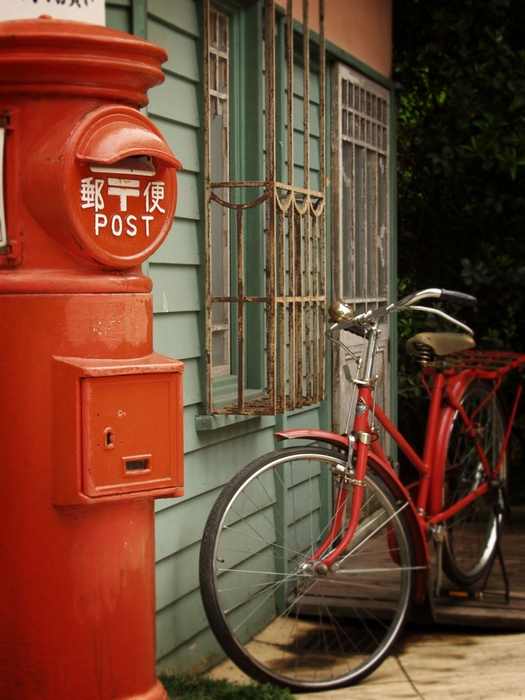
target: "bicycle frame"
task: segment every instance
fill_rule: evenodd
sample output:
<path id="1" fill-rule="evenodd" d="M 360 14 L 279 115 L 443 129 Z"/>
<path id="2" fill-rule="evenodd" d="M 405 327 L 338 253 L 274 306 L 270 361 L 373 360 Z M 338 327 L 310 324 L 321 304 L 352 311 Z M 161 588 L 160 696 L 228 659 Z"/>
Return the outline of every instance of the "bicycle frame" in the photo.
<path id="1" fill-rule="evenodd" d="M 468 415 L 459 400 L 474 377 L 469 373 L 465 372 L 458 375 L 435 374 L 431 390 L 431 399 L 425 438 L 423 458 L 419 457 L 377 404 L 375 408 L 377 419 L 420 474 L 416 504 L 417 512 L 424 530 L 430 525 L 436 525 L 446 520 L 487 491 L 489 484 L 485 482 L 449 509 L 442 510 L 442 496 L 441 487 L 444 475 L 446 445 L 454 416 L 457 411 L 467 434 L 474 438 L 477 413 L 487 402 L 499 387 L 499 383 L 495 384 L 492 392 L 473 415 Z M 511 419 L 494 471 L 479 443 L 475 443 L 475 447 L 486 474 L 494 480 L 498 477 L 505 452 L 507 448 L 512 424 Z M 379 443 L 374 441 L 371 446 L 372 451 L 383 461 L 388 461 Z M 513 416 L 521 393 L 521 386 L 514 401 Z M 446 400 L 443 405 L 443 396 Z"/>
<path id="2" fill-rule="evenodd" d="M 378 335 L 377 326 L 372 325 L 367 332 L 368 345 L 362 377 L 351 380 L 357 388 L 353 426 L 351 438 L 317 430 L 293 430 L 276 433 L 277 439 L 309 438 L 328 442 L 338 449 L 348 453 L 346 474 L 339 475 L 342 488 L 337 490 L 334 521 L 326 538 L 311 558 L 315 565 L 329 568 L 348 547 L 356 531 L 364 489 L 366 471 L 372 456 L 377 467 L 381 465 L 383 479 L 387 474 L 390 490 L 407 499 L 400 509 L 407 508 L 407 514 L 414 508 L 420 536 L 425 541 L 428 529 L 443 522 L 487 492 L 492 481 L 498 476 L 508 444 L 512 426 L 521 392 L 521 385 L 516 395 L 508 426 L 495 470 L 491 467 L 479 442 L 474 443 L 485 472 L 490 478 L 452 506 L 443 511 L 442 492 L 447 446 L 454 419 L 458 414 L 467 434 L 476 438 L 476 415 L 498 389 L 501 383 L 501 373 L 487 372 L 482 369 L 450 370 L 431 370 L 430 402 L 422 458 L 418 455 L 376 402 L 373 396 L 375 381 L 372 375 Z M 414 501 L 395 473 L 377 438 L 376 419 L 419 473 L 416 497 Z M 460 402 L 470 382 L 475 378 L 495 380 L 493 390 L 472 415 L 468 415 Z M 341 540 L 333 547 L 340 531 L 348 493 L 347 485 L 354 487 L 349 521 Z M 419 550 L 416 554 L 416 568 L 422 568 L 422 559 L 428 566 L 428 553 L 425 542 L 424 552 L 419 539 Z M 525 363 L 525 356 L 512 356 L 512 361 L 502 372 Z M 414 535 L 413 517 L 410 529 Z M 421 597 L 421 584 L 418 589 Z"/>
<path id="3" fill-rule="evenodd" d="M 440 310 L 418 305 L 423 299 L 439 299 L 464 306 L 476 304 L 474 296 L 430 287 L 389 304 L 357 313 L 342 301 L 331 302 L 329 336 L 356 360 L 358 369 L 353 379 L 345 367 L 345 375 L 353 386 L 346 423 L 341 435 L 318 429 L 295 429 L 274 433 L 277 440 L 302 439 L 309 444 L 270 451 L 246 465 L 222 490 L 204 528 L 198 569 L 203 602 L 213 632 L 233 661 L 259 681 L 266 679 L 301 691 L 316 688 L 329 689 L 357 682 L 373 671 L 396 645 L 413 602 L 426 603 L 434 618 L 433 595 L 457 595 L 460 591 L 445 586 L 458 585 L 462 593 L 489 576 L 495 557 L 500 555 L 501 522 L 506 505 L 504 479 L 507 469 L 506 452 L 520 394 L 518 390 L 509 422 L 497 392 L 505 373 L 525 363 L 525 355 L 475 351 L 472 329 Z M 461 333 L 420 331 L 407 342 L 407 350 L 419 358 L 423 383 L 430 397 L 423 449 L 417 452 L 374 400 L 378 377 L 374 373 L 380 318 L 408 309 L 431 312 L 463 329 Z M 405 487 L 378 433 L 402 451 L 419 474 L 414 483 Z M 363 353 L 355 354 L 330 333 L 345 329 L 364 338 Z M 435 544 L 435 580 L 431 580 L 429 546 Z M 312 442 L 327 442 L 331 449 L 314 446 Z"/>

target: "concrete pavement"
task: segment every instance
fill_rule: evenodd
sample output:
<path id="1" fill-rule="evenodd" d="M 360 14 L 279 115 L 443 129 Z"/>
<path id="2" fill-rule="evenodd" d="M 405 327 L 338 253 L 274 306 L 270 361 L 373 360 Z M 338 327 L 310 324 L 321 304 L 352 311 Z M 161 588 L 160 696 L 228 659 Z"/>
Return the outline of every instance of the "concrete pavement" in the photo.
<path id="1" fill-rule="evenodd" d="M 422 628 L 410 626 L 395 654 L 390 656 L 370 677 L 357 686 L 321 693 L 308 693 L 297 696 L 301 700 L 403 700 L 408 699 L 431 700 L 513 700 L 525 697 L 525 633 L 507 633 L 491 630 L 486 631 L 475 628 L 460 628 L 440 626 Z M 249 682 L 248 678 L 237 669 L 229 660 L 213 669 L 210 675 L 215 678 L 226 678 L 231 681 Z"/>
<path id="2" fill-rule="evenodd" d="M 448 624 L 408 625 L 396 650 L 373 674 L 359 685 L 334 691 L 298 695 L 299 700 L 396 700 L 416 698 L 420 700 L 514 700 L 525 697 L 525 576 L 525 507 L 512 509 L 516 523 L 513 528 L 505 528 L 502 545 L 510 586 L 511 604 L 505 604 L 503 580 L 499 563 L 495 563 L 486 586 L 483 602 L 470 601 L 453 605 L 441 600 L 437 619 Z M 228 660 L 213 669 L 209 675 L 215 678 L 226 678 L 231 681 L 249 682 L 248 677 L 243 674 Z"/>

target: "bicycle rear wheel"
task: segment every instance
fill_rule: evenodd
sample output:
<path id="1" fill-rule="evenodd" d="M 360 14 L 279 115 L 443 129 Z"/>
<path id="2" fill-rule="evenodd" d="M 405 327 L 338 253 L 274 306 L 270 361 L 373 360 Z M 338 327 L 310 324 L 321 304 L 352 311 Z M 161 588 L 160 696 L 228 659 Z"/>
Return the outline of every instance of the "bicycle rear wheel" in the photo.
<path id="1" fill-rule="evenodd" d="M 381 481 L 368 471 L 358 530 L 351 543 L 330 572 L 324 574 L 314 569 L 312 556 L 326 538 L 334 517 L 335 494 L 341 487 L 341 478 L 331 470 L 346 464 L 340 453 L 320 448 L 291 448 L 270 453 L 249 464 L 224 488 L 209 517 L 202 542 L 200 561 L 200 582 L 203 601 L 210 625 L 223 649 L 240 668 L 256 680 L 285 686 L 296 692 L 334 688 L 356 683 L 374 670 L 384 659 L 401 633 L 410 601 L 413 576 L 411 543 L 401 510 Z M 352 499 L 353 487 L 349 486 L 345 507 L 345 522 Z"/>
<path id="2" fill-rule="evenodd" d="M 496 553 L 498 531 L 497 518 L 501 519 L 501 514 L 495 515 L 494 502 L 500 501 L 499 505 L 503 507 L 501 489 L 492 486 L 485 494 L 457 513 L 445 522 L 446 535 L 443 553 L 443 569 L 450 579 L 461 586 L 470 586 L 487 574 Z M 458 413 L 453 420 L 447 452 L 444 479 L 444 508 L 452 506 L 482 484 L 488 478 L 476 449 L 476 441 L 480 444 L 486 456 L 492 471 L 496 469 L 506 432 L 506 418 L 497 393 L 493 394 L 475 417 L 475 438 L 468 435 Z M 474 380 L 467 388 L 461 402 L 469 417 L 485 401 L 492 391 L 490 382 Z M 507 457 L 505 453 L 497 482 L 505 483 L 507 471 Z"/>

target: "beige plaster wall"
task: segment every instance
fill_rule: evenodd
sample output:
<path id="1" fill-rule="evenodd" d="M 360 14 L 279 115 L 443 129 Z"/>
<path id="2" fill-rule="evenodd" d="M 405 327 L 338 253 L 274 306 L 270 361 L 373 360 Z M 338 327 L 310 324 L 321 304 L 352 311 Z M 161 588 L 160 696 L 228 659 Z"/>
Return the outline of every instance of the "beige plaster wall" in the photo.
<path id="1" fill-rule="evenodd" d="M 390 79 L 392 66 L 392 0 L 325 0 L 325 35 L 326 39 Z M 309 0 L 310 28 L 318 32 L 318 0 Z M 294 16 L 302 22 L 303 0 L 293 0 Z"/>

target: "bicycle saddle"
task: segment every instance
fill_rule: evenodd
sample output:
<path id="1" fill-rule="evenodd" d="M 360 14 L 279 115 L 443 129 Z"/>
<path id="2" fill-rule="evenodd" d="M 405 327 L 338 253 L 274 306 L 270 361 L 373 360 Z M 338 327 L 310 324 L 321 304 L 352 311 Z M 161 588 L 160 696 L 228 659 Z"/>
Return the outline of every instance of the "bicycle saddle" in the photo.
<path id="1" fill-rule="evenodd" d="M 475 343 L 474 339 L 468 334 L 449 332 L 424 332 L 415 335 L 406 342 L 406 348 L 409 353 L 418 357 L 422 355 L 426 355 L 430 352 L 439 357 L 444 357 L 451 354 L 474 347 Z"/>

